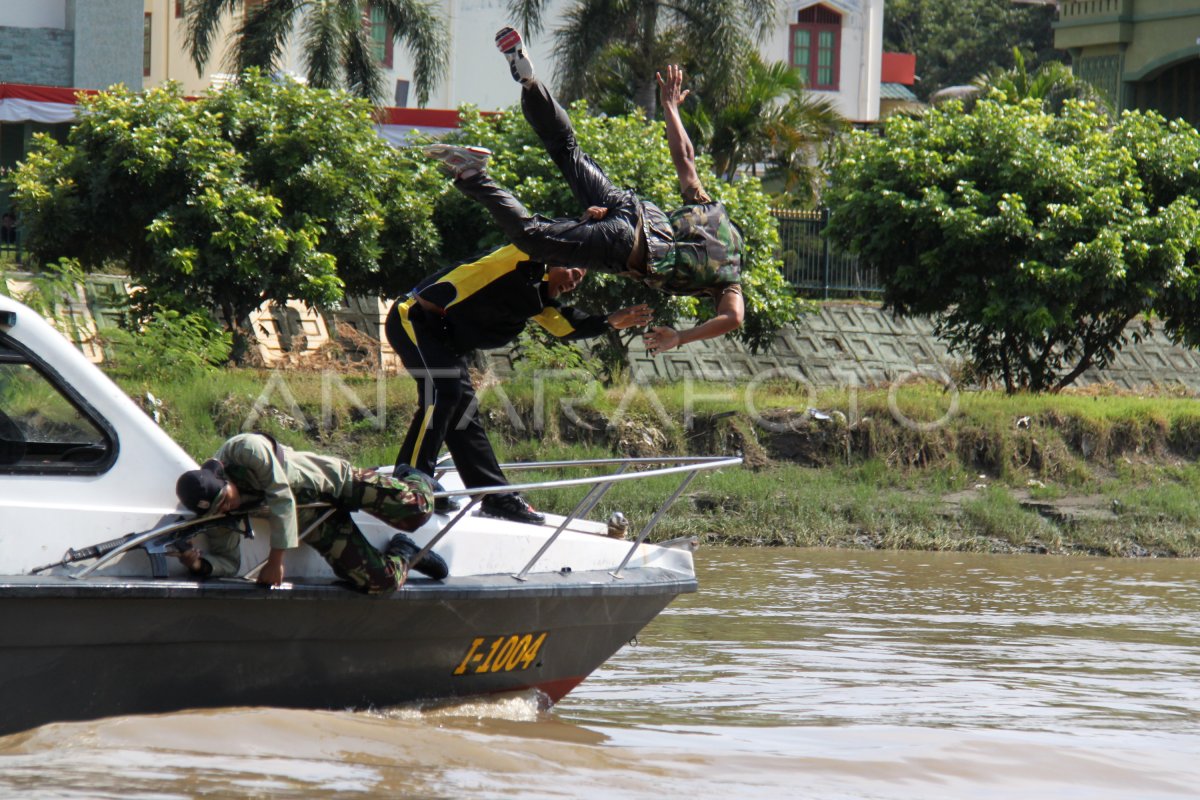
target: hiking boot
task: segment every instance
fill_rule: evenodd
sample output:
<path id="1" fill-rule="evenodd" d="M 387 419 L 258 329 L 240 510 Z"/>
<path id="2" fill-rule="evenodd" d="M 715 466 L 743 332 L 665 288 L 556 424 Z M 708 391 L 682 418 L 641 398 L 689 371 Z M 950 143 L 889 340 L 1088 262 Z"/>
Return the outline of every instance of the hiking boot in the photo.
<path id="1" fill-rule="evenodd" d="M 513 79 L 526 87 L 532 86 L 536 79 L 533 65 L 518 30 L 507 26 L 500 29 L 495 35 L 496 48 L 506 57 Z"/>
<path id="2" fill-rule="evenodd" d="M 447 563 L 433 551 L 427 552 L 418 563 L 413 564 L 411 560 L 422 549 L 409 537 L 403 533 L 398 533 L 392 537 L 386 550 L 386 555 L 399 557 L 403 559 L 405 566 L 436 580 L 444 580 L 449 574 L 449 569 Z"/>
<path id="3" fill-rule="evenodd" d="M 455 179 L 471 177 L 484 171 L 491 151 L 481 147 L 449 145 L 445 144 L 432 144 L 422 148 L 423 154 L 440 162 L 440 166 L 444 173 Z"/>
<path id="4" fill-rule="evenodd" d="M 487 495 L 480 504 L 480 511 L 483 515 L 516 522 L 540 525 L 545 521 L 545 516 L 535 510 L 517 493 Z"/>

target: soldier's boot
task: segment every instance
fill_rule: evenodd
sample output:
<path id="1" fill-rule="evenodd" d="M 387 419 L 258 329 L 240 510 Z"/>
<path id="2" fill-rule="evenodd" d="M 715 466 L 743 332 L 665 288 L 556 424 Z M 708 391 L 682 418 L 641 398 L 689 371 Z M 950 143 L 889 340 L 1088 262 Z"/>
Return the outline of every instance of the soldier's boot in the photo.
<path id="1" fill-rule="evenodd" d="M 432 550 L 428 552 L 416 564 L 411 561 L 421 549 L 410 537 L 402 533 L 398 533 L 392 537 L 386 550 L 387 555 L 401 558 L 407 566 L 435 580 L 442 580 L 449 576 L 448 564 Z"/>

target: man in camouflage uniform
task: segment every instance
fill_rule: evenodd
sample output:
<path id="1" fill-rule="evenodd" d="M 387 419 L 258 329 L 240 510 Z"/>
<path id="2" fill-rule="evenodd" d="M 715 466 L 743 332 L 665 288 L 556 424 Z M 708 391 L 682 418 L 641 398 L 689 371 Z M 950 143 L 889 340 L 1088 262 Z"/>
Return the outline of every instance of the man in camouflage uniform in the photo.
<path id="1" fill-rule="evenodd" d="M 224 513 L 243 507 L 263 506 L 270 533 L 270 554 L 257 579 L 263 585 L 279 585 L 284 579 L 283 556 L 300 545 L 300 532 L 330 509 L 297 509 L 301 504 L 332 503 L 333 513 L 304 539 L 321 554 L 339 577 L 352 583 L 359 590 L 370 594 L 390 592 L 404 585 L 411 559 L 420 548 L 403 533 L 396 534 L 383 554 L 368 542 L 350 516 L 352 511 L 363 510 L 395 528 L 412 532 L 430 518 L 433 502 L 430 480 L 417 471 L 394 477 L 355 468 L 344 459 L 289 449 L 264 434 L 240 434 L 226 441 L 202 468 L 184 473 L 177 482 L 177 494 L 184 505 L 202 517 Z M 240 571 L 240 534 L 230 527 L 218 526 L 206 531 L 210 549 L 203 556 L 193 548 L 179 556 L 190 572 L 201 577 L 235 575 Z M 449 573 L 446 563 L 432 551 L 413 567 L 434 579 L 442 579 Z"/>
<path id="2" fill-rule="evenodd" d="M 515 196 L 495 183 L 485 172 L 488 150 L 433 144 L 424 149 L 428 155 L 441 161 L 460 191 L 484 205 L 515 246 L 533 259 L 554 266 L 574 266 L 620 274 L 667 294 L 709 297 L 716 303 L 716 316 L 690 330 L 677 331 L 665 326 L 654 327 L 644 336 L 649 352 L 658 353 L 692 341 L 716 337 L 739 328 L 745 315 L 740 283 L 743 238 L 721 203 L 713 201 L 701 185 L 696 168 L 694 148 L 682 124 L 678 107 L 689 92 L 681 91 L 682 71 L 676 64 L 668 67 L 666 79 L 658 75 L 668 143 L 685 205 L 665 215 L 657 206 L 613 185 L 600 167 L 579 148 L 568 116 L 534 74 L 534 69 L 517 31 L 507 27 L 496 34 L 497 46 L 507 59 L 514 79 L 522 84 L 522 111 L 586 212 L 582 219 L 567 218 L 551 219 L 529 213 Z"/>

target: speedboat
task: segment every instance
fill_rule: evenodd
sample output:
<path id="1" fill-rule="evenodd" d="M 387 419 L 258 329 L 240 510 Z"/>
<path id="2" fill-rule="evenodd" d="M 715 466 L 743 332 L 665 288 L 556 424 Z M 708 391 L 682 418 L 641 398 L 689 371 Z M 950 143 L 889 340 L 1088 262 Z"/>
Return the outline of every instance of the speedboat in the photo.
<path id="1" fill-rule="evenodd" d="M 135 402 L 36 312 L 11 298 L 0 296 L 0 661 L 0 734 L 20 731 L 50 722 L 237 705 L 325 709 L 370 708 L 511 691 L 536 691 L 548 705 L 558 701 L 633 637 L 679 594 L 696 591 L 693 538 L 650 544 L 647 535 L 699 472 L 740 463 L 738 458 L 621 459 L 505 465 L 512 470 L 589 467 L 593 475 L 465 491 L 450 464 L 440 478 L 446 494 L 461 497 L 461 511 L 436 515 L 411 537 L 426 551 L 432 548 L 449 564 L 450 576 L 440 581 L 413 574 L 400 590 L 385 596 L 364 596 L 342 585 L 317 553 L 304 545 L 288 554 L 285 585 L 267 590 L 250 579 L 268 552 L 267 535 L 254 536 L 254 516 L 247 516 L 240 577 L 196 580 L 169 554 L 182 538 L 194 537 L 203 549 L 203 525 L 179 504 L 173 491 L 178 474 L 198 466 Z M 533 526 L 480 516 L 476 505 L 488 491 L 526 491 L 564 486 L 591 486 L 572 512 Z M 681 481 L 656 512 L 623 535 L 606 521 L 588 519 L 605 492 L 619 482 L 673 474 Z M 355 516 L 368 540 L 382 549 L 395 531 L 369 515 Z"/>

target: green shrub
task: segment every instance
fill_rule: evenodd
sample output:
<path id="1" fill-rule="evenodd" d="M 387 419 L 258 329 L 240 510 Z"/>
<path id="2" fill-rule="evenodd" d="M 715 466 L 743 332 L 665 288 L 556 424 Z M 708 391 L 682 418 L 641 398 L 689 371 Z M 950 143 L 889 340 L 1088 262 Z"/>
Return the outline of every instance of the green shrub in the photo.
<path id="1" fill-rule="evenodd" d="M 207 314 L 193 313 L 184 314 L 172 309 L 158 308 L 135 330 L 108 327 L 97 337 L 106 350 L 106 368 L 112 373 L 145 382 L 177 380 L 195 373 L 213 372 L 228 361 L 232 345 L 232 335 L 220 328 Z"/>

